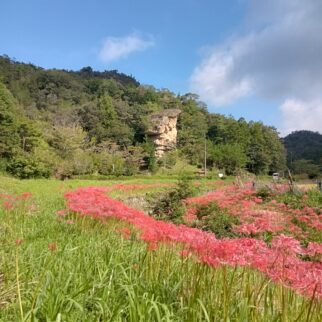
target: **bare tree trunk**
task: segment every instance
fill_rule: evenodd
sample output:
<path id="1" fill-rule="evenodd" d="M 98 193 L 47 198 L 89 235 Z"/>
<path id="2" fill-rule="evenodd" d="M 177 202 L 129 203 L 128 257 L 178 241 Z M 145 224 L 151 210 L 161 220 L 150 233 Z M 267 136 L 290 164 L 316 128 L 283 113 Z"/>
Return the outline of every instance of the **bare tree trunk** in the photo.
<path id="1" fill-rule="evenodd" d="M 290 192 L 293 193 L 294 193 L 294 181 L 290 170 L 288 167 L 287 171 L 288 171 L 289 184 Z"/>

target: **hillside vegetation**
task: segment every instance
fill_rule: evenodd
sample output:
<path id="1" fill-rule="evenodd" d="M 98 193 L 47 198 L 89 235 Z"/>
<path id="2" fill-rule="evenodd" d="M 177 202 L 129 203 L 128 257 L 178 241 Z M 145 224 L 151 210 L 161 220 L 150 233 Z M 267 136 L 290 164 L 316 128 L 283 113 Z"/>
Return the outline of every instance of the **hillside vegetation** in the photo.
<path id="1" fill-rule="evenodd" d="M 296 131 L 290 134 L 284 138 L 284 143 L 287 150 L 287 162 L 289 167 L 293 170 L 295 174 L 301 174 L 306 173 L 311 178 L 315 178 L 321 176 L 322 170 L 322 136 L 319 132 L 306 131 Z"/>
<path id="2" fill-rule="evenodd" d="M 160 167 L 171 168 L 177 164 L 201 167 L 204 163 L 204 146 L 207 139 L 207 167 L 220 169 L 231 175 L 242 169 L 258 174 L 278 171 L 285 167 L 285 151 L 275 128 L 266 126 L 259 122 L 247 122 L 243 119 L 238 120 L 218 114 L 209 113 L 206 106 L 193 94 L 176 95 L 167 89 L 158 90 L 150 86 L 142 85 L 133 77 L 114 71 L 97 72 L 86 66 L 78 71 L 48 70 L 29 64 L 17 62 L 6 56 L 0 56 L 0 146 L 1 170 L 22 178 L 55 176 L 61 178 L 77 175 L 131 175 L 144 171 L 156 172 Z M 179 108 L 182 112 L 178 121 L 178 134 L 177 151 L 168 153 L 160 160 L 155 160 L 153 144 L 145 136 L 150 114 L 169 108 Z"/>

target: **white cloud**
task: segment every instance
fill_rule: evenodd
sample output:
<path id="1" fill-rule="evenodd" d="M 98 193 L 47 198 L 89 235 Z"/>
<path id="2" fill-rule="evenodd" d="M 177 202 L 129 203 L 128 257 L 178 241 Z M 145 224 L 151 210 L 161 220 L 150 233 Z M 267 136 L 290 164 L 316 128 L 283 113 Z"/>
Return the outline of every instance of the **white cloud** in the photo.
<path id="1" fill-rule="evenodd" d="M 143 36 L 136 33 L 133 33 L 129 35 L 124 37 L 109 37 L 104 40 L 103 45 L 99 53 L 99 58 L 103 61 L 107 63 L 118 60 L 122 58 L 126 58 L 129 55 L 134 52 L 140 51 L 144 51 L 150 47 L 154 46 L 154 41 L 151 36 L 147 37 L 143 37 Z"/>
<path id="2" fill-rule="evenodd" d="M 231 76 L 235 67 L 235 62 L 236 58 L 243 49 L 247 47 L 248 39 L 241 39 L 243 40 L 237 41 L 231 47 L 227 46 L 227 48 L 216 48 L 211 55 L 204 60 L 198 67 L 196 67 L 190 79 L 191 89 L 199 94 L 203 100 L 217 106 L 223 106 L 231 103 L 241 97 L 249 94 L 252 87 L 250 78 L 246 74 L 237 79 L 233 79 Z"/>
<path id="3" fill-rule="evenodd" d="M 200 95 L 201 99 L 216 107 L 228 105 L 243 97 L 253 93 L 258 97 L 276 102 L 285 101 L 281 109 L 285 116 L 292 111 L 284 106 L 290 106 L 290 102 L 301 102 L 302 109 L 320 115 L 319 108 L 312 108 L 312 101 L 316 102 L 322 99 L 322 18 L 322 0 L 317 0 L 250 0 L 244 28 L 248 30 L 243 35 L 237 36 L 213 48 L 210 52 L 195 69 L 190 78 L 190 89 Z"/>
<path id="4" fill-rule="evenodd" d="M 280 108 L 282 113 L 283 121 L 283 127 L 281 130 L 281 134 L 284 135 L 296 130 L 306 130 L 308 129 L 314 131 L 322 132 L 322 99 L 318 99 L 311 101 L 303 101 L 295 99 L 289 99 L 284 102 Z"/>

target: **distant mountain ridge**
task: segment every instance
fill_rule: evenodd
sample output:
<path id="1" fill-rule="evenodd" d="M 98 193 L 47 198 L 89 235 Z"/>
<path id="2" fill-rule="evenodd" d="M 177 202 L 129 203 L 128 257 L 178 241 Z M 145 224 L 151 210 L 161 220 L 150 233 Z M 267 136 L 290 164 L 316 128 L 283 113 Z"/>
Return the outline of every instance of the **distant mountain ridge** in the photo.
<path id="1" fill-rule="evenodd" d="M 310 160 L 317 164 L 322 162 L 322 136 L 319 132 L 315 132 L 307 130 L 302 130 L 300 131 L 296 131 L 286 136 L 283 140 L 285 146 L 287 151 L 288 160 L 292 160 L 293 161 L 301 159 Z"/>
<path id="2" fill-rule="evenodd" d="M 287 161 L 288 167 L 292 169 L 295 174 L 308 174 L 311 179 L 321 176 L 322 170 L 322 136 L 320 133 L 306 130 L 302 130 L 300 131 L 296 131 L 286 136 L 283 140 L 283 142 L 287 152 Z"/>

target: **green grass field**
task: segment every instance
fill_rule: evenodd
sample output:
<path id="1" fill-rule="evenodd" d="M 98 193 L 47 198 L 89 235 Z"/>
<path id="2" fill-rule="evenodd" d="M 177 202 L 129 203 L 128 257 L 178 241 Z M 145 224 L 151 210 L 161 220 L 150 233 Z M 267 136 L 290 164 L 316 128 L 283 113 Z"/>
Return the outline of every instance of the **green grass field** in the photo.
<path id="1" fill-rule="evenodd" d="M 64 208 L 63 192 L 77 187 L 86 186 L 111 185 L 120 181 L 71 180 L 64 182 L 53 180 L 34 180 L 22 181 L 0 176 L 0 192 L 15 195 L 30 191 L 33 196 L 10 210 L 0 207 L 0 236 L 1 240 L 0 257 L 0 321 L 175 321 L 321 321 L 321 302 L 303 297 L 280 285 L 274 284 L 261 274 L 247 268 L 230 268 L 225 266 L 215 269 L 197 262 L 193 257 L 180 257 L 180 246 L 162 246 L 152 252 L 143 241 L 137 240 L 134 233 L 129 239 L 123 237 L 119 230 L 127 226 L 115 220 L 99 221 L 71 214 L 68 222 L 60 220 L 56 212 Z M 176 179 L 151 177 L 125 180 L 123 184 L 175 183 Z M 128 190 L 125 194 L 135 194 Z"/>

